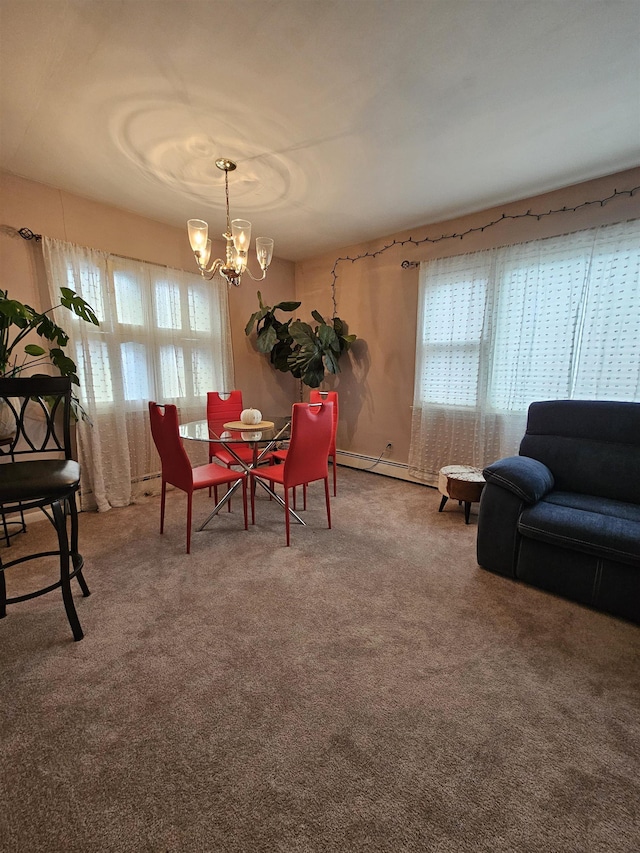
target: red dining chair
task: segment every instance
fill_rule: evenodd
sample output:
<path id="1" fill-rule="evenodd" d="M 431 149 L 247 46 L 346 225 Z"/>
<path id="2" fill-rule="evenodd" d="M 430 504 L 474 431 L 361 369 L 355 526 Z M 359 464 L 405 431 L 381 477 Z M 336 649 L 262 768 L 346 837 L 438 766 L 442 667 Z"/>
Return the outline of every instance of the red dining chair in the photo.
<path id="1" fill-rule="evenodd" d="M 233 390 L 222 395 L 218 392 L 207 392 L 207 419 L 210 424 L 215 424 L 219 429 L 224 422 L 239 421 L 243 407 L 242 390 Z M 222 445 L 212 442 L 209 446 L 209 461 L 216 459 L 229 468 L 240 464 L 236 458 Z M 242 442 L 233 442 L 233 449 L 248 466 L 253 463 L 254 455 L 253 448 Z M 271 461 L 271 454 L 267 453 L 260 461 L 260 465 Z"/>
<path id="2" fill-rule="evenodd" d="M 152 436 L 160 457 L 162 466 L 162 485 L 160 533 L 164 530 L 166 487 L 168 483 L 187 493 L 187 553 L 190 553 L 193 492 L 198 489 L 216 487 L 222 483 L 231 484 L 241 479 L 243 488 L 244 526 L 248 530 L 247 509 L 247 478 L 245 473 L 223 468 L 214 463 L 193 467 L 185 450 L 179 432 L 178 418 L 176 406 L 171 404 L 162 405 L 149 401 L 149 408 Z"/>
<path id="3" fill-rule="evenodd" d="M 290 545 L 289 489 L 302 485 L 306 488 L 306 484 L 319 480 L 324 480 L 328 527 L 331 528 L 331 519 L 328 477 L 328 452 L 331 441 L 333 410 L 333 402 L 324 402 L 320 404 L 295 403 L 292 408 L 291 436 L 289 449 L 283 464 L 270 466 L 249 471 L 253 482 L 257 478 L 269 481 L 273 487 L 277 483 L 283 486 L 284 492 L 286 536 L 286 545 Z M 255 523 L 255 483 L 252 482 L 251 495 L 252 523 Z"/>
<path id="4" fill-rule="evenodd" d="M 310 389 L 309 403 L 317 403 L 325 401 L 333 403 L 333 418 L 332 435 L 328 455 L 332 462 L 333 480 L 333 495 L 337 496 L 337 476 L 336 453 L 336 439 L 339 414 L 338 407 L 338 393 L 335 391 L 320 391 L 316 389 Z M 274 451 L 273 454 L 274 460 L 282 462 L 286 459 L 287 449 Z M 295 508 L 295 490 L 294 492 L 294 510 Z"/>

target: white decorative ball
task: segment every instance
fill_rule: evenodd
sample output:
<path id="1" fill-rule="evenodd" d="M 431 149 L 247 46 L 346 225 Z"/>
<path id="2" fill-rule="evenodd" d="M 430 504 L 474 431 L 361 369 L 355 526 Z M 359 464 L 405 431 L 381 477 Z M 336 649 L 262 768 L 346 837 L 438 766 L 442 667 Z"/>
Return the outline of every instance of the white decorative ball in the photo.
<path id="1" fill-rule="evenodd" d="M 243 424 L 252 425 L 256 424 L 261 423 L 262 419 L 262 413 L 258 410 L 254 408 L 246 408 L 241 413 L 240 419 Z"/>

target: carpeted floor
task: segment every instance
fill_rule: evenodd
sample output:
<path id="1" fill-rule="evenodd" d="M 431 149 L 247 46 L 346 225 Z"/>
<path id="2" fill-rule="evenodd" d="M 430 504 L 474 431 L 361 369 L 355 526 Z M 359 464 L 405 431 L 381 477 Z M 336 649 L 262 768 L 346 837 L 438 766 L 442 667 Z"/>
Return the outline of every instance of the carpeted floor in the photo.
<path id="1" fill-rule="evenodd" d="M 425 851 L 436 853 L 636 853 L 640 848 L 640 628 L 484 571 L 475 561 L 476 514 L 468 527 L 455 501 L 439 514 L 439 493 L 421 486 L 341 467 L 338 497 L 333 500 L 334 530 L 327 530 L 320 486 L 311 486 L 307 528 L 293 527 L 291 548 L 284 547 L 284 523 L 278 506 L 260 498 L 256 527 L 243 531 L 239 501 L 194 538 L 192 555 L 184 555 L 186 502 L 179 492 L 169 494 L 167 534 L 158 535 L 159 499 L 153 496 L 121 510 L 81 516 L 81 539 L 91 597 L 75 599 L 86 639 L 74 644 L 58 592 L 12 607 L 0 624 L 1 686 L 0 849 L 5 853 L 199 852 L 242 853 L 323 853 Z M 42 522 L 14 540 L 15 553 L 36 548 L 51 528 Z M 10 582 L 10 593 L 41 580 L 32 566 Z M 195 498 L 195 523 L 207 515 L 210 499 L 203 493 Z"/>

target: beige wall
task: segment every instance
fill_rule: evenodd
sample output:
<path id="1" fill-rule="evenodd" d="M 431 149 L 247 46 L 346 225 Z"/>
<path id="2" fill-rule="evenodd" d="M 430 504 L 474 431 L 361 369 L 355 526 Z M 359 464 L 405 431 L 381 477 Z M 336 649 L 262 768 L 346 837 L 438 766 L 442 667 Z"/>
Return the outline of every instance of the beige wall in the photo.
<path id="1" fill-rule="evenodd" d="M 36 233 L 117 254 L 183 269 L 196 271 L 185 228 L 181 229 L 143 218 L 133 213 L 88 200 L 51 187 L 0 172 L 0 286 L 9 291 L 9 295 L 40 309 L 50 306 L 43 272 L 39 245 L 16 236 L 15 229 L 27 227 Z M 281 413 L 289 410 L 291 400 L 297 392 L 296 384 L 290 375 L 275 374 L 266 358 L 254 350 L 244 331 L 247 320 L 257 307 L 256 291 L 260 287 L 266 300 L 294 299 L 295 272 L 293 263 L 275 258 L 265 281 L 257 284 L 245 275 L 242 285 L 229 291 L 230 314 L 233 342 L 236 386 L 242 389 L 245 402 L 266 412 Z M 224 252 L 221 240 L 217 251 Z"/>
<path id="2" fill-rule="evenodd" d="M 340 397 L 340 421 L 337 445 L 340 450 L 378 457 L 390 440 L 394 447 L 386 458 L 405 464 L 408 458 L 414 375 L 418 269 L 401 269 L 403 259 L 417 261 L 475 251 L 505 244 L 531 240 L 640 216 L 640 195 L 639 191 L 634 197 L 620 196 L 604 205 L 589 205 L 576 212 L 559 213 L 537 220 L 531 217 L 503 222 L 480 233 L 416 246 L 394 246 L 376 256 L 337 263 L 337 312 L 359 339 L 353 347 L 349 364 L 342 362 L 343 372 L 326 386 L 338 390 Z M 544 212 L 606 197 L 613 193 L 640 186 L 640 168 L 628 171 L 456 219 L 420 227 L 363 244 L 345 248 L 296 265 L 296 298 L 303 300 L 301 311 L 315 309 L 331 317 L 331 272 L 338 257 L 353 258 L 378 251 L 389 244 L 412 237 L 416 240 L 463 232 L 472 227 L 480 227 L 503 215 Z"/>
<path id="3" fill-rule="evenodd" d="M 417 246 L 394 246 L 376 256 L 337 263 L 337 312 L 359 338 L 349 355 L 341 361 L 342 373 L 325 384 L 340 391 L 339 450 L 377 458 L 389 440 L 394 446 L 387 459 L 407 463 L 413 393 L 418 269 L 402 270 L 403 259 L 416 261 L 544 237 L 640 216 L 640 192 L 632 198 L 622 196 L 603 205 L 589 205 L 574 213 L 560 213 L 544 217 L 507 220 L 481 233 Z M 303 300 L 298 316 L 309 321 L 312 308 L 329 318 L 332 314 L 331 281 L 336 259 L 376 252 L 396 240 L 434 238 L 482 226 L 502 215 L 544 212 L 603 198 L 614 192 L 640 186 L 640 168 L 445 222 L 432 224 L 333 252 L 295 265 L 275 258 L 266 280 L 258 285 L 245 276 L 241 287 L 229 289 L 236 383 L 243 391 L 245 402 L 267 412 L 286 412 L 292 400 L 298 399 L 299 388 L 289 375 L 276 373 L 243 332 L 247 321 L 257 306 L 256 290 L 261 289 L 266 304 L 293 299 Z M 17 298 L 42 308 L 48 305 L 37 248 L 10 230 L 25 226 L 38 233 L 115 253 L 184 269 L 194 269 L 185 231 L 13 176 L 0 173 L 0 283 Z"/>

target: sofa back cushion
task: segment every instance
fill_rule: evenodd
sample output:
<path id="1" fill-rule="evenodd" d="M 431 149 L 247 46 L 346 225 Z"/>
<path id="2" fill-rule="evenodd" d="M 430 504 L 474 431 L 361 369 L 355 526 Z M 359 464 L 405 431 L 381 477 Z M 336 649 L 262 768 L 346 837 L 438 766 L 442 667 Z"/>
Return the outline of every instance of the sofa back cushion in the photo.
<path id="1" fill-rule="evenodd" d="M 598 496 L 640 504 L 640 402 L 560 400 L 532 403 L 529 408 L 526 432 L 520 446 L 520 454 L 543 462 L 552 471 L 556 489 Z"/>

